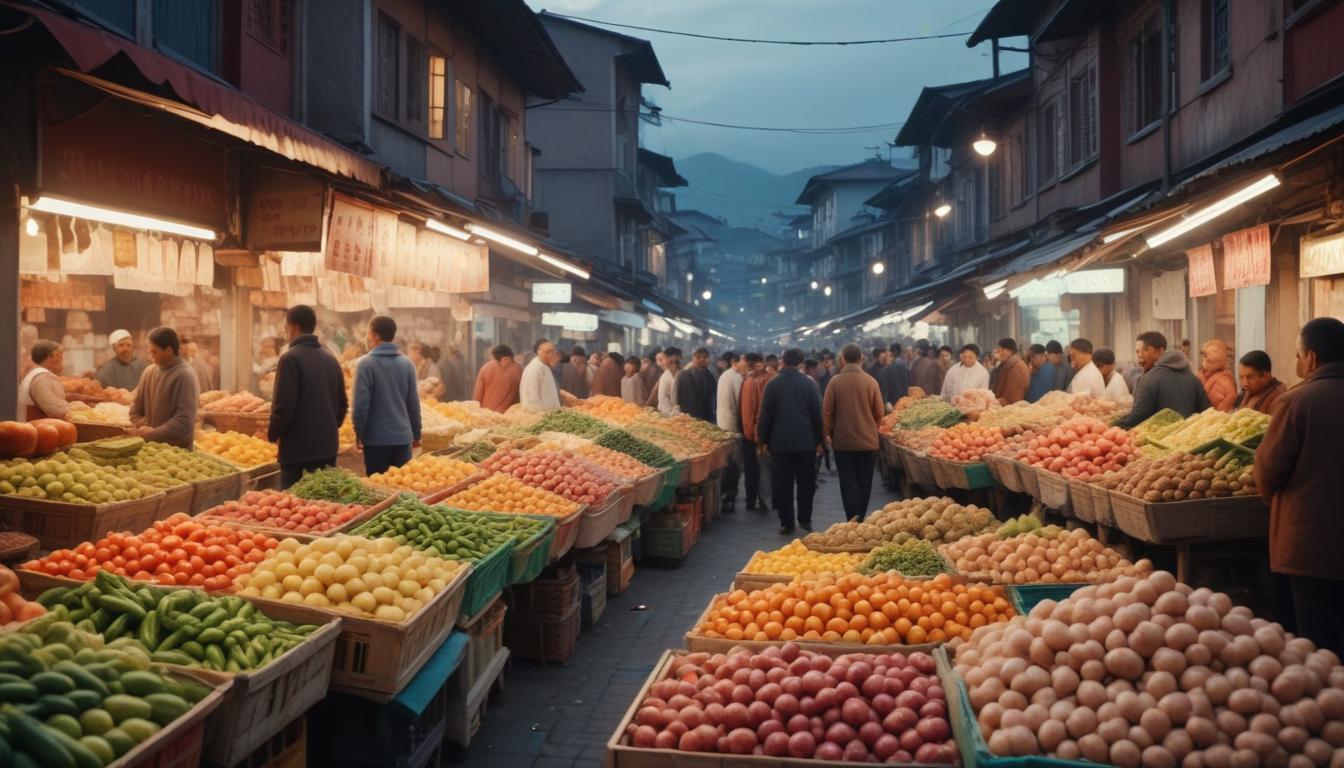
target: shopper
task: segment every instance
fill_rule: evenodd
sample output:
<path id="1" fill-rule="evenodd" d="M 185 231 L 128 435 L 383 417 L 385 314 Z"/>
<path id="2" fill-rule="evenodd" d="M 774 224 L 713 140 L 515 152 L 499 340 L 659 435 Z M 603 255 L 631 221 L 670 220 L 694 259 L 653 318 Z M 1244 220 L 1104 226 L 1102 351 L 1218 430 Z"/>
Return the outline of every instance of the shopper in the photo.
<path id="1" fill-rule="evenodd" d="M 634 354 L 624 358 L 623 365 L 624 374 L 621 381 L 621 398 L 626 402 L 640 406 L 644 406 L 647 400 L 647 393 L 642 375 L 640 358 Z"/>
<path id="2" fill-rule="evenodd" d="M 95 377 L 104 387 L 119 388 L 129 391 L 135 389 L 139 382 L 140 378 L 148 364 L 136 356 L 134 340 L 128 330 L 118 329 L 110 334 L 108 340 L 113 352 L 113 357 L 102 364 L 95 373 Z"/>
<path id="3" fill-rule="evenodd" d="M 416 367 L 408 357 L 402 354 L 394 342 L 397 328 L 394 318 L 381 315 L 371 318 L 367 339 L 370 352 L 359 361 L 355 375 L 352 417 L 357 448 L 363 452 L 366 474 L 373 475 L 410 461 L 414 447 L 418 447 L 421 439 L 421 419 Z"/>
<path id="4" fill-rule="evenodd" d="M 570 349 L 568 363 L 561 370 L 559 386 L 562 391 L 567 392 L 577 398 L 583 399 L 588 397 L 590 384 L 587 356 L 583 347 L 576 345 Z"/>
<path id="5" fill-rule="evenodd" d="M 1044 346 L 1039 344 L 1032 344 L 1028 350 L 1028 363 L 1031 375 L 1026 401 L 1032 403 L 1036 402 L 1053 388 L 1056 375 L 1054 364 L 1050 362 Z"/>
<path id="6" fill-rule="evenodd" d="M 743 427 L 743 449 L 746 478 L 744 482 L 747 509 L 754 508 L 762 512 L 769 511 L 773 499 L 769 456 L 764 451 L 756 428 L 764 388 L 776 373 L 767 367 L 765 361 L 759 354 L 752 353 L 747 356 L 748 369 L 739 400 L 739 412 Z M 750 453 L 750 459 L 744 458 Z"/>
<path id="7" fill-rule="evenodd" d="M 911 387 L 919 387 L 924 396 L 938 395 L 938 373 L 936 361 L 931 358 L 931 346 L 927 339 L 920 339 L 916 344 L 915 356 L 910 365 L 909 372 L 909 382 Z"/>
<path id="8" fill-rule="evenodd" d="M 407 357 L 414 367 L 418 381 L 422 381 L 438 374 L 436 367 L 430 357 L 429 346 L 419 341 L 410 343 L 407 349 Z"/>
<path id="9" fill-rule="evenodd" d="M 971 389 L 989 389 L 989 371 L 979 363 L 980 350 L 976 344 L 966 344 L 961 348 L 959 361 L 945 375 L 941 389 L 941 397 L 949 402 L 958 394 Z"/>
<path id="10" fill-rule="evenodd" d="M 34 365 L 23 378 L 18 388 L 19 410 L 19 420 L 25 422 L 43 418 L 67 419 L 70 404 L 66 400 L 65 390 L 60 378 L 64 365 L 64 350 L 60 344 L 49 340 L 39 340 L 31 346 L 30 357 Z"/>
<path id="11" fill-rule="evenodd" d="M 947 372 L 954 366 L 952 347 L 945 345 L 941 345 L 937 351 L 937 356 L 935 361 L 938 369 L 937 384 L 940 396 Z"/>
<path id="12" fill-rule="evenodd" d="M 663 371 L 659 379 L 656 392 L 657 398 L 657 410 L 664 416 L 670 416 L 681 412 L 677 401 L 675 384 L 680 368 L 681 349 L 675 347 L 668 347 L 663 352 Z"/>
<path id="13" fill-rule="evenodd" d="M 862 369 L 876 380 L 880 380 L 881 374 L 885 366 L 884 351 L 884 347 L 878 346 L 873 349 L 868 364 Z"/>
<path id="14" fill-rule="evenodd" d="M 1198 377 L 1203 385 L 1212 407 L 1229 413 L 1235 406 L 1237 398 L 1236 384 L 1229 367 L 1230 351 L 1225 343 L 1220 340 L 1214 339 L 1205 343 L 1201 350 L 1201 361 Z"/>
<path id="15" fill-rule="evenodd" d="M 1093 346 L 1089 339 L 1079 338 L 1072 341 L 1069 348 L 1069 358 L 1074 374 L 1067 390 L 1070 394 L 1089 394 L 1099 398 L 1105 395 L 1106 383 L 1093 359 Z"/>
<path id="16" fill-rule="evenodd" d="M 864 520 L 871 495 L 871 486 L 879 447 L 878 430 L 884 411 L 879 385 L 860 368 L 862 353 L 858 345 L 848 344 L 840 350 L 844 366 L 831 382 L 822 401 L 823 437 L 834 453 L 843 507 L 846 520 Z"/>
<path id="17" fill-rule="evenodd" d="M 601 360 L 593 377 L 589 393 L 589 397 L 598 396 L 620 397 L 624 358 L 618 352 L 608 352 Z"/>
<path id="18" fill-rule="evenodd" d="M 910 370 L 902 354 L 902 345 L 898 343 L 892 343 L 888 350 L 891 357 L 891 362 L 883 368 L 879 382 L 883 403 L 894 404 L 907 395 L 910 383 Z"/>
<path id="19" fill-rule="evenodd" d="M 1055 368 L 1055 380 L 1052 386 L 1052 390 L 1067 391 L 1074 373 L 1073 369 L 1064 358 L 1064 351 L 1062 346 L 1057 340 L 1050 340 L 1045 346 L 1047 358 Z"/>
<path id="20" fill-rule="evenodd" d="M 484 408 L 501 413 L 520 401 L 520 387 L 524 369 L 515 362 L 513 350 L 508 345 L 498 344 L 491 349 L 491 359 L 484 363 L 479 371 L 474 385 L 472 399 L 476 400 Z"/>
<path id="21" fill-rule="evenodd" d="M 996 375 L 990 389 L 998 399 L 1001 405 L 1010 405 L 1025 399 L 1030 383 L 1030 373 L 1026 364 L 1017 353 L 1018 348 L 1015 340 L 1011 338 L 1003 338 L 997 343 L 996 354 L 999 361 Z"/>
<path id="22" fill-rule="evenodd" d="M 740 405 L 746 362 L 733 351 L 723 353 L 720 359 L 727 366 L 719 376 L 716 389 L 716 404 L 715 413 L 717 426 L 724 431 L 736 435 L 742 432 Z M 722 477 L 721 494 L 721 510 L 732 511 L 735 505 L 742 467 L 740 441 L 737 449 L 730 455 Z"/>
<path id="23" fill-rule="evenodd" d="M 149 440 L 166 443 L 190 450 L 194 447 L 194 441 L 199 395 L 199 386 L 193 371 L 180 356 L 181 348 L 179 337 L 173 328 L 159 327 L 151 331 L 148 338 L 148 349 L 154 364 L 146 369 L 136 390 L 134 401 L 130 409 L 130 419 L 135 426 L 128 433 Z"/>
<path id="24" fill-rule="evenodd" d="M 287 310 L 285 323 L 289 341 L 288 348 L 278 359 L 274 394 L 267 436 L 269 441 L 278 444 L 281 488 L 285 490 L 302 478 L 305 472 L 335 465 L 339 447 L 339 431 L 349 407 L 342 368 L 334 356 L 322 346 L 315 334 L 317 319 L 313 308 L 303 305 L 297 305 Z"/>
<path id="25" fill-rule="evenodd" d="M 1192 345 L 1190 339 L 1183 339 L 1181 342 L 1181 353 L 1189 360 L 1190 360 L 1192 349 Z"/>
<path id="26" fill-rule="evenodd" d="M 1168 351 L 1166 337 L 1155 330 L 1138 335 L 1136 349 L 1139 361 L 1145 371 L 1134 391 L 1134 400 L 1130 412 L 1115 423 L 1126 429 L 1132 428 L 1164 408 L 1171 408 L 1186 417 L 1209 408 L 1210 404 L 1204 387 L 1190 369 L 1190 362 L 1183 353 L 1174 350 Z"/>
<path id="27" fill-rule="evenodd" d="M 690 366 L 680 372 L 675 380 L 677 401 L 681 412 L 702 420 L 714 423 L 717 392 L 717 382 L 710 370 L 708 349 L 700 347 L 693 352 Z"/>
<path id="28" fill-rule="evenodd" d="M 467 363 L 457 346 L 453 344 L 448 344 L 437 364 L 444 389 L 441 399 L 445 401 L 459 401 L 468 399 L 468 391 L 466 387 Z"/>
<path id="29" fill-rule="evenodd" d="M 1262 350 L 1252 350 L 1240 359 L 1239 375 L 1242 391 L 1237 398 L 1234 408 L 1249 408 L 1268 414 L 1279 397 L 1287 391 L 1286 385 L 1273 376 L 1271 358 Z"/>
<path id="30" fill-rule="evenodd" d="M 818 379 L 818 383 L 823 396 L 830 381 L 835 374 L 834 356 L 827 350 L 823 350 L 820 357 L 820 371 Z"/>
<path id="31" fill-rule="evenodd" d="M 640 367 L 640 374 L 646 394 L 646 401 L 640 404 L 650 407 L 657 408 L 657 394 L 658 382 L 661 376 L 663 368 L 663 354 L 661 350 L 657 350 L 646 355 L 643 363 Z"/>
<path id="32" fill-rule="evenodd" d="M 587 380 L 589 383 L 589 394 L 592 394 L 591 388 L 595 380 L 596 375 L 602 364 L 604 357 L 600 352 L 593 351 L 589 356 L 587 366 Z"/>
<path id="33" fill-rule="evenodd" d="M 1304 325 L 1299 334 L 1296 371 L 1303 383 L 1280 396 L 1266 434 L 1257 449 L 1254 464 L 1256 486 L 1270 504 L 1269 549 L 1271 571 L 1290 577 L 1297 633 L 1338 654 L 1344 652 L 1344 558 L 1344 527 L 1339 521 L 1340 498 L 1344 498 L 1344 473 L 1339 472 L 1338 449 L 1339 436 L 1344 429 L 1344 324 L 1333 318 L 1316 318 Z"/>
<path id="34" fill-rule="evenodd" d="M 1097 367 L 1105 383 L 1105 388 L 1103 396 L 1116 402 L 1127 403 L 1132 399 L 1125 379 L 1115 371 L 1116 365 L 1114 351 L 1109 348 L 1104 347 L 1095 349 L 1092 360 Z"/>
<path id="35" fill-rule="evenodd" d="M 757 429 L 760 444 L 767 446 L 772 462 L 773 495 L 781 526 L 778 533 L 790 536 L 795 530 L 795 487 L 797 494 L 797 512 L 796 525 L 810 532 L 812 528 L 812 506 L 816 480 L 815 457 L 822 442 L 823 428 L 820 397 L 817 387 L 798 370 L 804 359 L 801 350 L 792 347 L 783 354 L 781 371 L 764 387 Z"/>

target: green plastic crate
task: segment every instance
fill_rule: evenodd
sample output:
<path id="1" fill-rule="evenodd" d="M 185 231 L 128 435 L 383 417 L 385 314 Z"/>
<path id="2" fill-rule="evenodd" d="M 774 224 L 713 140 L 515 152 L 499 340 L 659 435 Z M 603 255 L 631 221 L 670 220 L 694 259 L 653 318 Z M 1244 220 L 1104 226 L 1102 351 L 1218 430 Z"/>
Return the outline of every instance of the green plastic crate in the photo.
<path id="1" fill-rule="evenodd" d="M 965 471 L 970 491 L 971 490 L 990 488 L 994 486 L 994 479 L 987 464 L 983 462 L 970 463 L 965 467 Z"/>
<path id="2" fill-rule="evenodd" d="M 1070 583 L 1066 584 L 1040 584 L 1013 586 L 1007 587 L 1008 596 L 1015 610 L 1022 615 L 1029 613 L 1032 608 L 1043 600 L 1050 599 L 1058 601 L 1068 597 L 1079 588 L 1091 585 L 1084 583 Z"/>
<path id="3" fill-rule="evenodd" d="M 513 585 L 526 583 L 535 579 L 548 564 L 552 540 L 557 532 L 554 520 L 547 520 L 545 527 L 524 541 L 514 545 L 510 560 L 508 584 Z"/>
<path id="4" fill-rule="evenodd" d="M 939 646 L 933 652 L 942 679 L 952 681 L 951 689 L 945 691 L 948 701 L 950 722 L 961 759 L 963 768 L 976 768 L 981 765 L 987 768 L 1097 768 L 1098 764 L 1084 761 L 1073 761 L 1041 756 L 1013 757 L 1001 757 L 991 754 L 981 734 L 977 719 L 970 705 L 964 681 L 956 674 L 945 646 Z"/>
<path id="5" fill-rule="evenodd" d="M 505 543 L 484 558 L 474 563 L 473 570 L 465 586 L 463 600 L 459 616 L 473 616 L 488 605 L 508 584 L 513 547 L 512 543 Z"/>

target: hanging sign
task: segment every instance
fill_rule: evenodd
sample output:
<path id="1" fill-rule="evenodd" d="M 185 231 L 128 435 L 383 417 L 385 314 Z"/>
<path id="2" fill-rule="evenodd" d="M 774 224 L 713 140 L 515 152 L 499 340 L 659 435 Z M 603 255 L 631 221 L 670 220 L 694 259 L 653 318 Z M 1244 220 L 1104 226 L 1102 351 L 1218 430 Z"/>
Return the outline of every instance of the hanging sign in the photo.
<path id="1" fill-rule="evenodd" d="M 1214 294 L 1218 291 L 1211 244 L 1205 244 L 1186 251 L 1189 275 L 1189 297 L 1195 298 Z"/>
<path id="2" fill-rule="evenodd" d="M 533 282 L 532 287 L 532 303 L 559 303 L 566 304 L 572 302 L 572 285 L 567 282 Z"/>
<path id="3" fill-rule="evenodd" d="M 599 318 L 596 314 L 575 312 L 544 312 L 542 316 L 542 325 L 558 326 L 565 330 L 580 332 L 593 332 L 597 330 Z"/>
<path id="4" fill-rule="evenodd" d="M 116 226 L 112 229 L 113 245 L 113 268 L 132 268 L 136 266 L 137 260 L 136 240 L 133 232 Z"/>
<path id="5" fill-rule="evenodd" d="M 1302 237 L 1300 241 L 1300 258 L 1299 277 L 1308 278 L 1340 274 L 1344 274 L 1344 232 L 1322 237 Z"/>
<path id="6" fill-rule="evenodd" d="M 374 232 L 374 208 L 342 195 L 337 195 L 333 201 L 326 245 L 324 263 L 327 270 L 366 278 L 371 273 Z"/>
<path id="7" fill-rule="evenodd" d="M 399 217 L 392 212 L 379 209 L 375 211 L 374 230 L 374 247 L 372 261 L 372 279 L 389 283 L 394 276 L 397 254 Z"/>
<path id="8" fill-rule="evenodd" d="M 247 172 L 243 222 L 243 240 L 249 250 L 265 250 L 321 251 L 325 188 L 322 183 L 306 176 L 267 169 L 251 169 Z"/>
<path id="9" fill-rule="evenodd" d="M 1184 320 L 1186 316 L 1186 269 L 1160 274 L 1153 279 L 1152 314 L 1153 318 L 1159 320 Z"/>
<path id="10" fill-rule="evenodd" d="M 1222 237 L 1223 253 L 1223 276 L 1225 289 L 1238 288 L 1266 285 L 1270 284 L 1271 268 L 1270 237 L 1268 224 L 1256 226 L 1230 233 Z"/>

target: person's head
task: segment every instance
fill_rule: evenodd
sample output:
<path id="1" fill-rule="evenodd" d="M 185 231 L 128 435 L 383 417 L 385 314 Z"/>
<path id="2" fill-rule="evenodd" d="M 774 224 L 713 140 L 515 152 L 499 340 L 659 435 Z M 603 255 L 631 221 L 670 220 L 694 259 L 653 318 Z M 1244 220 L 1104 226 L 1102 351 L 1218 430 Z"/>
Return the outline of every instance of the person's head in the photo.
<path id="1" fill-rule="evenodd" d="M 680 349 L 673 346 L 669 346 L 663 350 L 663 368 L 669 370 L 675 370 L 680 364 L 682 353 Z"/>
<path id="2" fill-rule="evenodd" d="M 1083 368 L 1087 363 L 1092 361 L 1093 357 L 1093 346 L 1089 339 L 1079 338 L 1074 340 L 1070 343 L 1069 354 L 1069 358 L 1072 365 L 1075 370 Z"/>
<path id="3" fill-rule="evenodd" d="M 772 370 L 777 371 L 780 366 L 780 361 L 779 357 L 773 354 L 769 354 L 764 359 L 764 367 L 768 370 Z"/>
<path id="4" fill-rule="evenodd" d="M 1164 335 L 1156 331 L 1149 331 L 1141 334 L 1136 338 L 1136 358 L 1144 371 L 1150 370 L 1167 350 L 1167 341 Z"/>
<path id="5" fill-rule="evenodd" d="M 622 366 L 625 359 L 623 355 L 618 352 L 612 351 L 606 354 L 605 358 L 611 360 L 618 368 Z"/>
<path id="6" fill-rule="evenodd" d="M 1105 380 L 1109 382 L 1110 377 L 1114 372 L 1116 361 L 1114 351 L 1106 347 L 1096 348 L 1092 354 L 1092 361 L 1097 367 L 1102 374 Z"/>
<path id="7" fill-rule="evenodd" d="M 499 365 L 508 365 L 514 362 L 514 352 L 511 347 L 505 344 L 498 344 L 491 349 L 491 356 Z"/>
<path id="8" fill-rule="evenodd" d="M 124 364 L 130 363 L 134 357 L 135 348 L 134 341 L 130 333 L 126 330 L 122 329 L 118 329 L 109 335 L 109 343 L 116 358 Z"/>
<path id="9" fill-rule="evenodd" d="M 692 354 L 692 362 L 695 367 L 700 368 L 707 368 L 710 355 L 708 349 L 703 346 L 694 350 Z"/>
<path id="10" fill-rule="evenodd" d="M 394 319 L 385 315 L 377 315 L 370 320 L 368 328 L 368 345 L 370 349 L 382 343 L 389 343 L 395 340 L 397 327 Z"/>
<path id="11" fill-rule="evenodd" d="M 1201 369 L 1208 374 L 1214 374 L 1227 369 L 1229 364 L 1229 348 L 1222 340 L 1215 339 L 1207 342 L 1201 347 Z"/>
<path id="12" fill-rule="evenodd" d="M 559 358 L 558 352 L 554 344 L 547 339 L 542 338 L 534 342 L 533 351 L 535 357 L 548 367 L 555 365 Z"/>
<path id="13" fill-rule="evenodd" d="M 590 366 L 597 367 L 601 364 L 603 356 L 600 352 L 594 352 L 589 355 L 588 362 Z"/>
<path id="14" fill-rule="evenodd" d="M 50 340 L 39 340 L 31 346 L 30 356 L 33 363 L 58 374 L 64 369 L 63 347 L 58 343 Z"/>
<path id="15" fill-rule="evenodd" d="M 916 342 L 916 355 L 920 357 L 927 357 L 931 348 L 931 346 L 927 339 L 921 339 Z"/>
<path id="16" fill-rule="evenodd" d="M 166 366 L 175 362 L 181 356 L 181 343 L 177 332 L 170 327 L 162 326 L 152 330 L 148 337 L 148 347 L 153 363 L 162 366 Z"/>
<path id="17" fill-rule="evenodd" d="M 588 356 L 586 351 L 582 346 L 576 345 L 570 348 L 568 356 L 571 363 L 577 367 L 582 367 L 586 365 Z"/>
<path id="18" fill-rule="evenodd" d="M 1337 319 L 1325 317 L 1313 319 L 1304 325 L 1300 332 L 1296 366 L 1297 375 L 1303 379 L 1307 378 L 1321 366 L 1344 362 L 1344 324 Z"/>
<path id="19" fill-rule="evenodd" d="M 739 355 L 734 351 L 725 351 L 718 357 L 718 367 L 722 370 L 726 370 L 735 366 L 739 359 Z"/>
<path id="20" fill-rule="evenodd" d="M 977 344 L 970 343 L 963 346 L 959 351 L 960 361 L 963 366 L 970 367 L 976 365 L 980 356 L 980 350 Z M 950 349 L 948 355 L 950 356 Z"/>
<path id="21" fill-rule="evenodd" d="M 1273 379 L 1271 359 L 1266 352 L 1259 350 L 1254 350 L 1247 353 L 1240 358 L 1238 376 L 1241 388 L 1252 395 L 1257 395 L 1266 388 Z"/>
<path id="22" fill-rule="evenodd" d="M 1040 344 L 1032 344 L 1028 349 L 1028 361 L 1030 366 L 1033 371 L 1038 370 L 1046 361 L 1046 350 L 1044 346 Z"/>
<path id="23" fill-rule="evenodd" d="M 1188 357 L 1190 354 L 1192 346 L 1189 339 L 1183 339 L 1181 342 L 1181 348 L 1183 353 Z"/>
<path id="24" fill-rule="evenodd" d="M 1017 354 L 1018 346 L 1015 340 L 1008 337 L 999 340 L 996 349 L 996 355 L 999 361 L 1005 361 Z"/>
<path id="25" fill-rule="evenodd" d="M 901 359 L 903 350 L 901 343 L 893 343 L 889 345 L 888 350 L 892 357 L 893 361 Z"/>
<path id="26" fill-rule="evenodd" d="M 953 354 L 951 347 L 946 345 L 944 345 L 939 347 L 939 358 L 942 362 L 950 364 Z"/>
<path id="27" fill-rule="evenodd" d="M 858 364 L 862 358 L 862 350 L 855 344 L 846 344 L 840 351 L 841 358 L 845 365 Z"/>
<path id="28" fill-rule="evenodd" d="M 636 375 L 640 371 L 641 365 L 641 359 L 636 355 L 631 355 L 624 358 L 622 365 L 624 373 L 627 377 Z"/>
<path id="29" fill-rule="evenodd" d="M 1062 362 L 1063 352 L 1062 344 L 1055 340 L 1051 340 L 1045 344 L 1045 350 L 1046 358 L 1053 364 L 1058 365 Z"/>
<path id="30" fill-rule="evenodd" d="M 790 348 L 784 351 L 781 361 L 782 366 L 790 368 L 796 368 L 804 362 L 804 357 L 802 351 L 797 348 Z"/>
<path id="31" fill-rule="evenodd" d="M 885 349 L 880 346 L 873 348 L 871 360 L 878 365 L 883 362 Z"/>

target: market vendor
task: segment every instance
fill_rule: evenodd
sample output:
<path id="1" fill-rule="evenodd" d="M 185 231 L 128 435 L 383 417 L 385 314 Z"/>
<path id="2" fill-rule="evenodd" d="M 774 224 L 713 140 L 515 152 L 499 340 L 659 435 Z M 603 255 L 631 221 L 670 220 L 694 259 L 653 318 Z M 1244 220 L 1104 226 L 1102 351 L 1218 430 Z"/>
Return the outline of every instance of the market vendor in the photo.
<path id="1" fill-rule="evenodd" d="M 136 356 L 134 340 L 130 332 L 124 329 L 118 329 L 109 334 L 108 341 L 114 356 L 97 369 L 95 377 L 104 387 L 117 388 L 129 391 L 135 389 L 148 364 Z"/>
<path id="2" fill-rule="evenodd" d="M 559 359 L 559 354 L 554 344 L 545 339 L 540 339 L 534 345 L 534 357 L 523 370 L 519 386 L 519 401 L 526 410 L 534 412 L 546 412 L 560 408 L 559 391 L 551 368 Z"/>
<path id="3" fill-rule="evenodd" d="M 154 364 L 145 370 L 136 388 L 134 401 L 130 409 L 131 422 L 136 425 L 129 430 L 129 434 L 191 450 L 194 444 L 195 426 L 200 390 L 194 371 L 181 356 L 181 344 L 177 331 L 168 327 L 159 327 L 149 333 L 148 349 Z"/>
<path id="4" fill-rule="evenodd" d="M 1176 411 L 1184 418 L 1210 408 L 1210 401 L 1203 385 L 1191 370 L 1190 361 L 1179 351 L 1168 351 L 1166 337 L 1159 332 L 1150 331 L 1139 335 L 1136 341 L 1136 355 L 1145 372 L 1134 389 L 1134 400 L 1129 413 L 1115 422 L 1124 429 L 1131 429 L 1162 409 L 1169 408 Z"/>
<path id="5" fill-rule="evenodd" d="M 1223 341 L 1215 339 L 1207 342 L 1202 346 L 1200 369 L 1197 375 L 1203 386 L 1210 402 L 1211 406 L 1221 411 L 1229 412 L 1234 409 L 1237 396 L 1236 386 L 1228 364 L 1230 350 Z"/>
<path id="6" fill-rule="evenodd" d="M 1249 408 L 1268 414 L 1276 400 L 1287 391 L 1286 385 L 1272 375 L 1272 362 L 1268 354 L 1260 350 L 1252 350 L 1244 355 L 1239 362 L 1239 377 L 1242 389 L 1235 402 L 1234 409 Z"/>
<path id="7" fill-rule="evenodd" d="M 31 348 L 30 356 L 34 365 L 23 378 L 18 389 L 19 407 L 19 420 L 25 422 L 43 418 L 54 418 L 65 419 L 69 411 L 69 405 L 66 399 L 64 387 L 59 377 L 64 365 L 64 350 L 60 344 L 49 340 L 38 340 Z"/>

